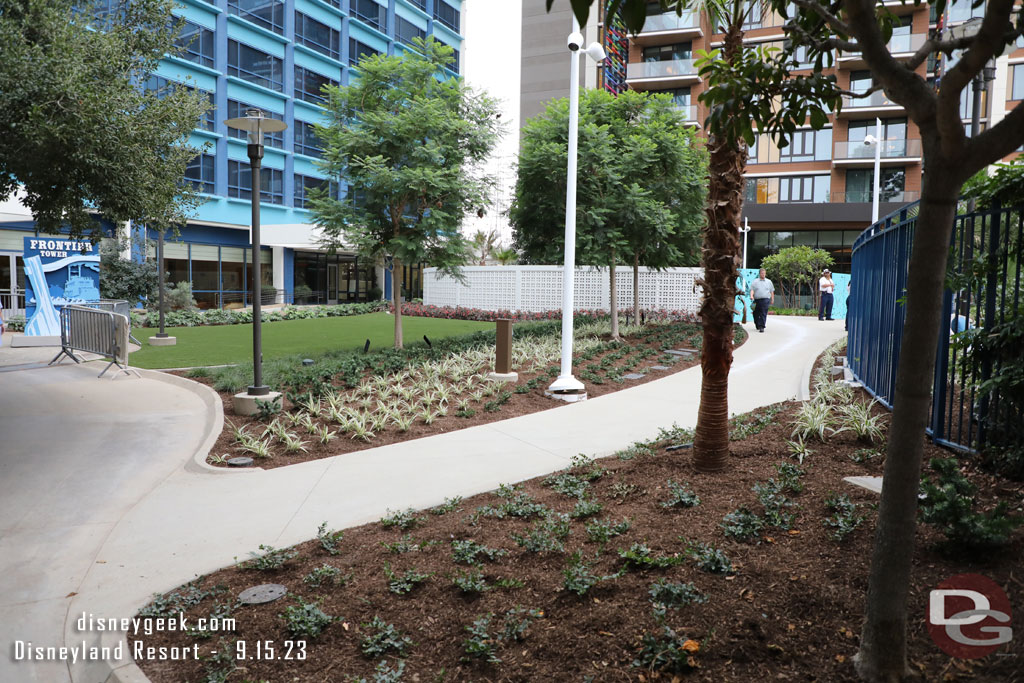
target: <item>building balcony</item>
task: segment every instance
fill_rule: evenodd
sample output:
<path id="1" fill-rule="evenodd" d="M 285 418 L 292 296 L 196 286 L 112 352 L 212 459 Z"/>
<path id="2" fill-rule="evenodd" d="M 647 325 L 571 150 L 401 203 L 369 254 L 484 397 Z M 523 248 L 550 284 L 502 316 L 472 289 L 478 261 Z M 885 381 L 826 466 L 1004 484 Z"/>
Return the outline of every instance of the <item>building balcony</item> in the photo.
<path id="1" fill-rule="evenodd" d="M 634 42 L 641 45 L 659 42 L 659 38 L 691 38 L 703 36 L 700 13 L 694 12 L 684 12 L 680 17 L 673 11 L 660 14 L 646 16 L 645 24 L 640 33 L 634 38 Z"/>
<path id="2" fill-rule="evenodd" d="M 832 203 L 844 203 L 849 204 L 872 203 L 873 197 L 873 190 L 858 190 L 860 191 L 833 192 L 831 196 Z M 880 204 L 904 204 L 916 201 L 920 199 L 920 192 L 912 191 L 893 191 L 882 189 L 880 192 Z"/>
<path id="3" fill-rule="evenodd" d="M 882 90 L 878 90 L 865 97 L 859 97 L 843 96 L 843 103 L 842 110 L 836 114 L 841 118 L 873 118 L 883 114 L 900 113 L 904 112 L 904 108 L 900 105 L 891 101 Z"/>
<path id="4" fill-rule="evenodd" d="M 853 167 L 867 167 L 873 165 L 875 156 L 875 147 L 861 142 L 849 142 L 843 141 L 834 143 L 833 154 L 833 163 L 838 166 Z M 880 160 L 881 165 L 894 164 L 904 164 L 910 162 L 920 162 L 922 149 L 920 140 L 894 139 L 882 141 Z"/>
<path id="5" fill-rule="evenodd" d="M 634 82 L 640 85 L 657 83 L 658 87 L 680 86 L 698 84 L 701 80 L 693 59 L 674 60 L 631 63 L 627 64 L 627 81 L 633 84 Z"/>
<path id="6" fill-rule="evenodd" d="M 685 123 L 689 124 L 700 125 L 700 122 L 697 118 L 697 105 L 676 105 L 675 108 L 683 117 Z"/>
<path id="7" fill-rule="evenodd" d="M 925 34 L 918 34 L 900 35 L 892 36 L 886 46 L 894 59 L 909 59 L 916 51 L 922 47 L 927 38 Z M 863 68 L 867 66 L 862 54 L 858 52 L 838 52 L 838 66 L 843 69 L 858 68 Z"/>

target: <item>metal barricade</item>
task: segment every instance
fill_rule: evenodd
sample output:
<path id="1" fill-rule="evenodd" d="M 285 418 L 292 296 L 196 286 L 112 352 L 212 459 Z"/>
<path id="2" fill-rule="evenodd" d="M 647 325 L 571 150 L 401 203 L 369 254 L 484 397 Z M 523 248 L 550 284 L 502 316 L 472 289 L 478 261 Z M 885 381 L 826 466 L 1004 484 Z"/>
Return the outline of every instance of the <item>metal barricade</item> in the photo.
<path id="1" fill-rule="evenodd" d="M 130 325 L 131 319 L 130 315 L 131 309 L 130 303 L 126 300 L 113 300 L 101 299 L 96 301 L 85 302 L 78 305 L 104 310 L 110 311 L 116 314 L 125 316 L 129 322 L 129 338 L 131 342 L 139 346 L 143 344 L 131 334 Z"/>
<path id="2" fill-rule="evenodd" d="M 134 372 L 128 368 L 129 318 L 123 315 L 89 306 L 68 305 L 61 309 L 60 315 L 61 337 L 61 351 L 49 364 L 57 363 L 65 354 L 78 364 L 82 360 L 73 353 L 77 351 L 99 354 L 112 360 L 97 377 L 101 377 L 114 365 L 127 374 Z"/>

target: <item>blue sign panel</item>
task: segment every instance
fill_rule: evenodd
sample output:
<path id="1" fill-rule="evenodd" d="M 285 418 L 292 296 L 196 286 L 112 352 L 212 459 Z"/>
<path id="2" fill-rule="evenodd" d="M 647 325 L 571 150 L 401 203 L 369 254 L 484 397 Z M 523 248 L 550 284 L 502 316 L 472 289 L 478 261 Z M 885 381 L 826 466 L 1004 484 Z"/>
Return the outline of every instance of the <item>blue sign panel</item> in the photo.
<path id="1" fill-rule="evenodd" d="M 94 301 L 100 299 L 99 284 L 100 258 L 97 247 L 88 241 L 43 237 L 24 237 L 24 259 L 26 278 L 26 335 L 39 336 L 56 336 L 60 334 L 59 311 L 64 305 Z"/>

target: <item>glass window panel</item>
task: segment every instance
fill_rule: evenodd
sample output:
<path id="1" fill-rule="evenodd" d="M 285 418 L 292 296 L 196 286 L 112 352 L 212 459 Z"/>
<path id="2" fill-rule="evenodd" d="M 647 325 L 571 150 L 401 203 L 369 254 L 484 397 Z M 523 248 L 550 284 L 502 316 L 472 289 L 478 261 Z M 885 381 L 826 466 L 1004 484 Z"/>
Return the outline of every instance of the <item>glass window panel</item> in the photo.
<path id="1" fill-rule="evenodd" d="M 220 290 L 219 269 L 219 262 L 216 257 L 212 260 L 201 260 L 193 256 L 191 263 L 192 269 L 192 283 L 194 291 L 211 290 L 215 291 Z"/>
<path id="2" fill-rule="evenodd" d="M 176 45 L 182 48 L 182 52 L 179 56 L 195 63 L 212 68 L 214 64 L 214 31 L 185 20 L 175 41 Z"/>
<path id="3" fill-rule="evenodd" d="M 335 59 L 340 59 L 340 31 L 335 29 L 300 12 L 295 11 L 295 34 L 297 42 L 319 52 Z"/>
<path id="4" fill-rule="evenodd" d="M 831 175 L 813 176 L 812 202 L 817 203 L 828 203 L 830 200 Z"/>
<path id="5" fill-rule="evenodd" d="M 1013 100 L 1024 100 L 1024 64 L 1013 65 L 1013 72 L 1012 76 L 1013 80 L 1011 98 Z"/>
<path id="6" fill-rule="evenodd" d="M 295 153 L 302 154 L 313 157 L 321 158 L 323 153 L 323 143 L 316 134 L 314 125 L 297 119 L 295 121 L 295 128 L 294 149 Z"/>
<path id="7" fill-rule="evenodd" d="M 395 31 L 396 39 L 410 46 L 414 38 L 425 39 L 426 33 L 424 30 L 413 23 L 400 16 L 396 16 Z"/>
<path id="8" fill-rule="evenodd" d="M 688 41 L 670 45 L 658 46 L 644 48 L 643 53 L 643 62 L 672 61 L 692 58 L 692 43 Z"/>
<path id="9" fill-rule="evenodd" d="M 191 244 L 191 256 L 193 260 L 213 260 L 215 261 L 219 259 L 219 247 L 215 245 L 210 245 L 194 244 Z"/>
<path id="10" fill-rule="evenodd" d="M 228 0 L 228 8 L 230 13 L 252 22 L 261 27 L 282 35 L 284 31 L 284 16 L 285 4 L 277 0 Z"/>
<path id="11" fill-rule="evenodd" d="M 169 258 L 166 253 L 166 243 L 165 245 L 165 252 L 164 263 L 167 274 L 167 282 L 172 285 L 181 282 L 189 281 L 189 277 L 188 262 L 187 258 Z"/>
<path id="12" fill-rule="evenodd" d="M 833 128 L 826 128 L 816 132 L 814 143 L 814 159 L 819 161 L 832 160 L 832 138 Z"/>
<path id="13" fill-rule="evenodd" d="M 434 0 L 433 17 L 440 22 L 457 33 L 460 33 L 460 11 L 440 0 Z"/>
<path id="14" fill-rule="evenodd" d="M 324 86 L 330 85 L 337 86 L 338 82 L 323 75 L 300 66 L 295 66 L 295 96 L 307 102 L 320 105 L 326 102 L 326 97 L 322 90 Z"/>
<path id="15" fill-rule="evenodd" d="M 197 191 L 210 194 L 215 193 L 215 185 L 214 181 L 215 169 L 215 156 L 206 154 L 200 154 L 193 158 L 186 167 L 185 178 L 191 182 Z"/>
<path id="16" fill-rule="evenodd" d="M 283 91 L 283 60 L 246 45 L 234 40 L 228 40 L 228 74 L 277 91 Z"/>
<path id="17" fill-rule="evenodd" d="M 350 38 L 349 43 L 349 65 L 354 66 L 359 62 L 361 58 L 373 56 L 381 54 L 381 52 L 354 38 Z"/>
<path id="18" fill-rule="evenodd" d="M 387 33 L 387 8 L 378 4 L 375 0 L 351 0 L 350 5 L 351 15 L 382 32 Z"/>
<path id="19" fill-rule="evenodd" d="M 797 231 L 793 233 L 793 240 L 794 246 L 808 246 L 816 249 L 818 245 L 818 231 L 814 230 L 810 230 L 808 231 Z"/>

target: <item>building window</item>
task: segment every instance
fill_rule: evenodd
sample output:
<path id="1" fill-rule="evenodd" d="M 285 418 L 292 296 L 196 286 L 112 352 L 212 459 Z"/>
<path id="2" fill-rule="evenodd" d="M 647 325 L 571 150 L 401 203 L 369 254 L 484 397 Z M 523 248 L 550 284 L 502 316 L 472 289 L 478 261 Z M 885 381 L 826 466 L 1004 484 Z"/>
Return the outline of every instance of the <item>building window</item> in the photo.
<path id="1" fill-rule="evenodd" d="M 334 29 L 297 11 L 295 11 L 295 37 L 297 42 L 332 58 L 340 59 L 340 31 Z"/>
<path id="2" fill-rule="evenodd" d="M 831 147 L 832 135 L 832 129 L 828 128 L 817 131 L 813 130 L 797 130 L 790 137 L 790 144 L 786 147 L 780 149 L 780 162 L 826 161 L 831 160 L 832 151 Z"/>
<path id="3" fill-rule="evenodd" d="M 692 42 L 684 42 L 670 45 L 658 46 L 644 48 L 643 53 L 643 62 L 649 62 L 672 61 L 690 59 L 692 56 Z"/>
<path id="4" fill-rule="evenodd" d="M 460 60 L 461 58 L 459 50 L 453 50 L 453 61 L 450 67 L 455 73 L 460 73 Z"/>
<path id="5" fill-rule="evenodd" d="M 314 126 L 315 125 L 296 119 L 294 133 L 294 151 L 295 153 L 313 157 L 321 158 L 323 154 L 323 143 L 316 134 Z"/>
<path id="6" fill-rule="evenodd" d="M 460 33 L 460 12 L 441 0 L 434 0 L 434 4 L 433 15 L 434 19 L 456 32 Z"/>
<path id="7" fill-rule="evenodd" d="M 1010 99 L 1015 100 L 1024 100 L 1024 64 L 1013 65 L 1012 72 L 1012 90 Z"/>
<path id="8" fill-rule="evenodd" d="M 396 40 L 411 46 L 413 38 L 426 39 L 426 32 L 411 22 L 397 15 L 395 28 Z"/>
<path id="9" fill-rule="evenodd" d="M 228 0 L 228 8 L 230 13 L 247 20 L 261 27 L 282 35 L 284 31 L 284 15 L 285 7 L 284 3 L 277 0 Z"/>
<path id="10" fill-rule="evenodd" d="M 351 0 L 350 7 L 351 15 L 378 30 L 385 33 L 387 32 L 387 9 L 373 0 Z"/>
<path id="11" fill-rule="evenodd" d="M 425 12 L 426 12 L 426 0 L 409 0 L 410 3 Z"/>
<path id="12" fill-rule="evenodd" d="M 186 167 L 185 176 L 186 180 L 191 181 L 195 189 L 200 192 L 211 194 L 215 193 L 215 156 L 206 154 L 200 154 L 191 160 Z"/>
<path id="13" fill-rule="evenodd" d="M 228 193 L 229 197 L 252 200 L 250 163 L 240 161 L 228 160 Z M 261 167 L 261 185 L 260 199 L 261 203 L 284 204 L 283 181 L 283 171 L 265 167 Z"/>
<path id="14" fill-rule="evenodd" d="M 183 50 L 179 56 L 189 61 L 208 67 L 214 67 L 214 31 L 190 22 L 185 21 L 179 34 L 174 43 Z"/>
<path id="15" fill-rule="evenodd" d="M 821 175 L 791 176 L 752 178 L 746 180 L 745 201 L 756 204 L 800 203 L 825 203 L 829 202 L 830 174 Z"/>
<path id="16" fill-rule="evenodd" d="M 320 106 L 326 102 L 326 96 L 321 89 L 328 85 L 337 86 L 338 82 L 311 70 L 296 65 L 295 70 L 295 96 L 300 99 Z"/>
<path id="17" fill-rule="evenodd" d="M 191 92 L 197 90 L 204 95 L 208 103 L 208 107 L 198 121 L 196 127 L 202 130 L 213 131 L 215 124 L 215 102 L 213 93 L 207 91 L 166 79 L 157 75 L 151 74 L 144 83 L 144 89 L 155 92 L 156 96 L 161 99 L 174 88 L 183 88 Z"/>
<path id="18" fill-rule="evenodd" d="M 311 197 L 311 191 L 316 190 L 327 189 L 329 198 L 337 198 L 338 194 L 338 183 L 325 179 L 297 174 L 294 175 L 294 206 L 297 208 L 307 208 Z"/>
<path id="19" fill-rule="evenodd" d="M 246 45 L 234 40 L 228 40 L 228 74 L 267 88 L 278 91 L 283 91 L 283 60 Z"/>
<path id="20" fill-rule="evenodd" d="M 369 57 L 381 54 L 381 52 L 361 42 L 354 38 L 350 38 L 349 43 L 349 57 L 348 61 L 351 66 L 356 66 L 363 57 Z"/>
<path id="21" fill-rule="evenodd" d="M 245 118 L 247 110 L 254 109 L 261 109 L 266 117 L 280 121 L 284 118 L 282 114 L 267 111 L 253 105 L 244 103 L 230 98 L 227 103 L 227 118 Z M 283 149 L 284 135 L 283 131 L 269 133 L 264 133 L 264 144 L 273 148 Z M 229 137 L 238 139 L 247 140 L 247 132 L 229 127 L 228 132 Z"/>
<path id="22" fill-rule="evenodd" d="M 861 203 L 873 202 L 874 171 L 870 169 L 848 169 L 846 176 L 846 202 Z M 881 201 L 901 202 L 905 200 L 905 168 L 882 168 L 879 188 Z"/>

